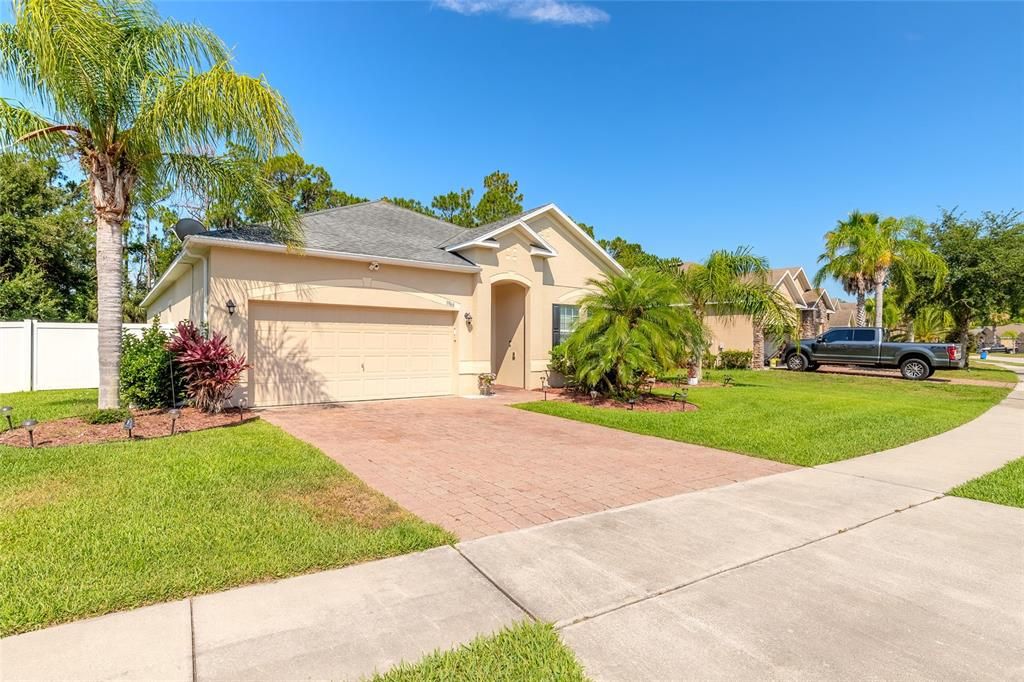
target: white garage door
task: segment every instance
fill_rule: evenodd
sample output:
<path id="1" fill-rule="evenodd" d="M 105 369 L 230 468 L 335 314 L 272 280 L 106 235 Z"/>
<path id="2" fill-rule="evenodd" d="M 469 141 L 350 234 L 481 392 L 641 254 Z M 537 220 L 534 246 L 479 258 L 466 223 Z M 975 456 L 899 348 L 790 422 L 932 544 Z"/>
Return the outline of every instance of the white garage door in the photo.
<path id="1" fill-rule="evenodd" d="M 251 327 L 252 400 L 255 405 L 262 406 L 444 395 L 452 392 L 453 380 L 454 312 L 428 311 L 299 304 L 276 304 L 253 302 L 250 307 Z"/>

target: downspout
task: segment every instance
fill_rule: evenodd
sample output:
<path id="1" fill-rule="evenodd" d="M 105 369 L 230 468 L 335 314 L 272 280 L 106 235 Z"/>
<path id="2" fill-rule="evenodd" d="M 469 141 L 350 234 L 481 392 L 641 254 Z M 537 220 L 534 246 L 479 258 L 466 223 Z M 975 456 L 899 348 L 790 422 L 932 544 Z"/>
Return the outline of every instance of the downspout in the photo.
<path id="1" fill-rule="evenodd" d="M 209 295 L 209 277 L 208 256 L 204 255 L 196 256 L 201 259 L 203 266 L 202 272 L 203 284 L 203 296 L 201 314 L 201 323 L 207 330 L 209 334 L 208 319 Z"/>
<path id="2" fill-rule="evenodd" d="M 202 263 L 202 282 L 203 294 L 200 307 L 200 318 L 198 321 L 200 329 L 208 329 L 207 325 L 208 321 L 209 289 L 209 273 L 208 260 L 207 256 L 198 254 L 187 249 L 183 251 L 183 256 L 199 259 Z M 194 284 L 194 264 L 190 264 L 191 272 L 189 278 L 191 286 L 191 297 L 194 298 L 195 291 Z"/>

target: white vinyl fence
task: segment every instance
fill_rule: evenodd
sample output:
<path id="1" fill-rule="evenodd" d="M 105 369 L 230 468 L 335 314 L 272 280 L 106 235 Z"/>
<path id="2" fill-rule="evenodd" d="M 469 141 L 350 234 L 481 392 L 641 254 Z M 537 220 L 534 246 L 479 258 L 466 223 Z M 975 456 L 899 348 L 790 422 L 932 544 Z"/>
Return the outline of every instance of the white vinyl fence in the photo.
<path id="1" fill-rule="evenodd" d="M 0 321 L 0 393 L 67 388 L 98 388 L 98 338 L 97 325 L 89 323 L 58 323 L 25 320 L 21 321 Z M 139 335 L 148 324 L 125 324 L 124 329 Z"/>

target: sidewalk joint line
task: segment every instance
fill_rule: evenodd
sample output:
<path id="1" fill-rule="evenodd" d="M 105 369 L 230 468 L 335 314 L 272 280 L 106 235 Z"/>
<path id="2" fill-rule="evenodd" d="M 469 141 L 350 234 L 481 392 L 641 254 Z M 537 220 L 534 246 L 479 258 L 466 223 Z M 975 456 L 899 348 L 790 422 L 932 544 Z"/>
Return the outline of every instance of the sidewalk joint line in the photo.
<path id="1" fill-rule="evenodd" d="M 811 468 L 817 470 L 824 471 L 830 473 L 853 477 L 905 488 L 918 491 L 932 493 L 941 496 L 945 494 L 944 492 L 912 485 L 906 483 L 890 481 L 884 479 L 876 478 L 860 474 L 839 470 L 822 468 L 829 465 L 819 465 Z M 840 460 L 844 462 L 850 460 Z M 872 453 L 876 455 L 881 453 Z"/>
<path id="2" fill-rule="evenodd" d="M 493 579 L 469 558 L 465 555 L 457 545 L 452 545 L 456 552 L 486 580 L 505 597 L 527 615 L 531 619 L 535 622 L 539 622 L 539 618 L 535 615 Z"/>
<path id="3" fill-rule="evenodd" d="M 555 623 L 555 629 L 560 630 L 619 611 L 624 609 L 683 589 L 727 573 L 791 552 L 858 529 L 880 520 L 941 499 L 946 495 L 938 494 L 935 498 L 912 504 L 907 506 L 884 514 L 794 546 L 776 551 L 702 576 L 688 582 L 664 588 L 641 597 L 581 616 L 569 622 Z"/>
<path id="4" fill-rule="evenodd" d="M 189 610 L 190 629 L 191 649 L 191 672 L 192 682 L 197 682 L 196 648 L 195 643 L 195 633 L 193 607 L 193 600 L 190 596 L 188 600 Z"/>

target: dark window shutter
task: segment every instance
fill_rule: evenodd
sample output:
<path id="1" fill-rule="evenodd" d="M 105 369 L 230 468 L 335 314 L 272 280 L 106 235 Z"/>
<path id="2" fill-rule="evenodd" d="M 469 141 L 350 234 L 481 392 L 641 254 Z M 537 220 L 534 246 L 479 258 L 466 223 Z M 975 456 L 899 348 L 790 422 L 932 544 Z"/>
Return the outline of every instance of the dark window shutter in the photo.
<path id="1" fill-rule="evenodd" d="M 555 304 L 552 307 L 552 347 L 556 346 L 560 343 L 559 332 L 559 305 Z"/>

